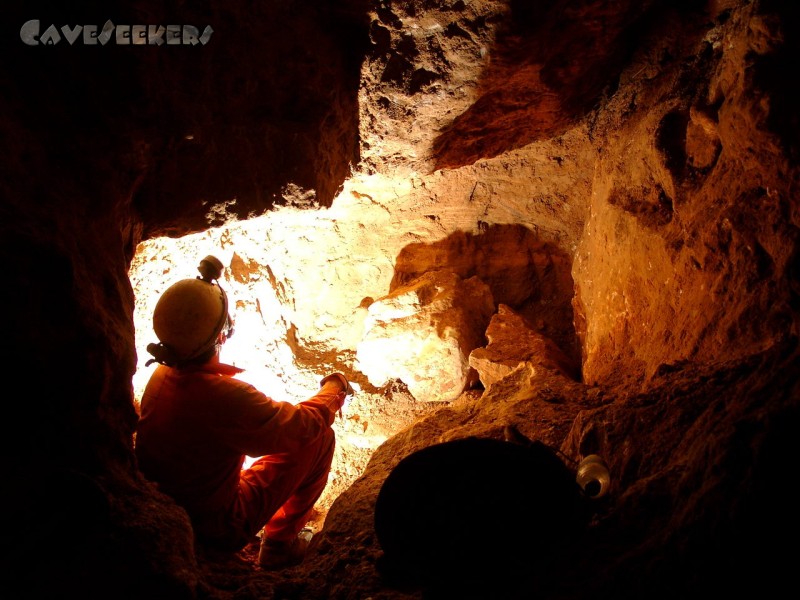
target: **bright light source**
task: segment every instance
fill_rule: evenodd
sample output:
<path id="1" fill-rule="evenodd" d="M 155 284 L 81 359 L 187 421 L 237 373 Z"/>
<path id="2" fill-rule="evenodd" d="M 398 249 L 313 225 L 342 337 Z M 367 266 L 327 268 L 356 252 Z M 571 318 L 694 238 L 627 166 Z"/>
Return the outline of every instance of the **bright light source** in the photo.
<path id="1" fill-rule="evenodd" d="M 342 193 L 330 210 L 277 209 L 266 215 L 179 238 L 156 238 L 140 243 L 128 273 L 135 296 L 134 318 L 138 367 L 133 377 L 134 398 L 137 405 L 154 367 L 144 367 L 151 357 L 146 350 L 147 345 L 158 341 L 152 329 L 152 313 L 161 294 L 179 279 L 198 277 L 197 265 L 207 254 L 217 257 L 225 266 L 220 283 L 228 295 L 230 312 L 234 320 L 234 334 L 221 349 L 220 360 L 246 370 L 236 377 L 247 382 L 274 399 L 295 404 L 314 395 L 323 376 L 342 367 L 337 361 L 350 360 L 362 336 L 367 309 L 363 305 L 364 297 L 376 298 L 386 293 L 393 275 L 393 244 L 405 243 L 400 232 L 392 242 L 386 239 L 387 212 L 382 205 L 370 200 L 390 193 L 380 188 L 380 181 L 366 181 L 368 195 Z M 329 483 L 317 505 L 323 515 L 334 499 L 362 474 L 372 452 L 392 433 L 408 425 L 411 419 L 381 406 L 388 401 L 386 396 L 367 394 L 354 383 L 357 393 L 333 426 L 337 436 L 337 447 Z M 295 360 L 294 347 L 303 347 L 303 361 Z M 375 238 L 376 230 L 381 230 L 380 245 Z M 248 456 L 245 468 L 257 460 Z"/>

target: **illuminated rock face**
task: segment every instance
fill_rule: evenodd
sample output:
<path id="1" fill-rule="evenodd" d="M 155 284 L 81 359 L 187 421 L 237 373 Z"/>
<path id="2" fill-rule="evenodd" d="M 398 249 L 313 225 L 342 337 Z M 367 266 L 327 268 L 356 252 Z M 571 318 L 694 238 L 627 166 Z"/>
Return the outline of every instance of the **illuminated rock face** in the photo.
<path id="1" fill-rule="evenodd" d="M 476 277 L 463 280 L 451 271 L 434 271 L 398 288 L 389 295 L 378 300 L 369 307 L 364 337 L 357 347 L 356 368 L 367 376 L 374 386 L 384 386 L 395 378 L 403 381 L 412 395 L 420 402 L 453 401 L 463 392 L 468 381 L 469 369 L 468 357 L 470 352 L 482 342 L 485 329 L 494 310 L 494 305 L 489 287 Z"/>
<path id="2" fill-rule="evenodd" d="M 489 286 L 495 305 L 505 305 L 536 325 L 542 334 L 552 339 L 576 364 L 581 359 L 573 322 L 572 299 L 574 295 L 574 284 L 571 274 L 571 256 L 563 247 L 564 243 L 550 241 L 534 226 L 526 227 L 521 224 L 485 224 L 474 234 L 457 231 L 443 239 L 425 243 L 410 243 L 398 253 L 391 285 L 392 289 L 427 272 L 442 269 L 452 270 L 463 278 L 475 276 Z"/>
<path id="3" fill-rule="evenodd" d="M 486 336 L 489 342 L 487 346 L 473 350 L 469 356 L 469 364 L 478 372 L 481 382 L 486 389 L 524 363 L 555 370 L 573 379 L 578 377 L 578 367 L 558 347 L 553 341 L 535 330 L 519 315 L 505 305 L 500 304 L 486 331 Z"/>
<path id="4" fill-rule="evenodd" d="M 790 118 L 780 107 L 780 101 L 767 111 L 762 90 L 749 87 L 755 82 L 738 75 L 750 69 L 770 69 L 768 19 L 746 11 L 731 18 L 730 30 L 750 22 L 752 35 L 733 43 L 714 42 L 708 49 L 716 66 L 706 80 L 697 81 L 696 93 L 674 104 L 665 100 L 670 89 L 655 79 L 650 92 L 665 102 L 628 124 L 624 137 L 608 131 L 603 154 L 596 163 L 590 217 L 574 258 L 575 305 L 584 352 L 584 376 L 587 382 L 651 378 L 660 366 L 683 361 L 717 361 L 741 358 L 785 340 L 792 328 L 795 294 L 788 283 L 797 269 L 796 230 L 790 207 L 795 193 L 786 187 L 786 174 L 794 172 L 791 155 L 784 154 L 785 140 L 775 125 Z M 620 108 L 631 95 L 622 93 L 609 105 Z M 718 35 L 728 38 L 732 34 L 722 30 Z"/>
<path id="5" fill-rule="evenodd" d="M 794 556 L 784 551 L 800 537 L 794 497 L 785 492 L 786 473 L 792 473 L 800 411 L 798 347 L 800 188 L 797 106 L 798 17 L 795 2 L 724 0 L 709 3 L 593 0 L 585 1 L 321 2 L 259 3 L 250 13 L 235 3 L 181 4 L 186 23 L 211 24 L 217 33 L 202 47 L 172 49 L 27 47 L 14 34 L 2 37 L 0 135 L 5 147 L 0 180 L 0 261 L 5 270 L 3 365 L 24 391 L 9 394 L 2 457 L 8 495 L 2 531 L 11 555 L 3 582 L 22 585 L 32 598 L 195 598 L 234 593 L 243 600 L 286 594 L 299 598 L 408 597 L 377 576 L 371 509 L 380 484 L 401 457 L 436 441 L 472 435 L 499 438 L 509 423 L 574 460 L 593 452 L 607 459 L 613 482 L 589 536 L 555 556 L 545 582 L 520 581 L 507 597 L 663 598 L 738 595 L 776 597 L 793 584 Z M 378 321 L 364 329 L 370 306 L 448 265 L 464 282 L 476 277 L 581 367 L 579 380 L 527 364 L 527 344 L 483 367 L 488 383 L 511 360 L 524 362 L 484 390 L 474 388 L 380 445 L 359 478 L 335 500 L 308 564 L 290 573 L 267 576 L 196 553 L 184 512 L 140 476 L 131 452 L 137 419 L 130 386 L 136 363 L 135 300 L 128 273 L 138 242 L 223 226 L 268 212 L 272 229 L 245 258 L 266 302 L 261 307 L 291 339 L 272 341 L 316 369 L 332 357 L 370 393 L 367 377 L 355 368 L 356 347 L 374 335 L 383 356 L 393 358 Z M 437 341 L 432 373 L 448 372 L 454 389 L 463 384 L 464 355 L 481 348 L 488 319 L 479 300 L 476 319 L 454 318 L 449 338 L 427 322 L 419 335 L 398 323 L 400 336 Z M 390 383 L 383 397 L 339 426 L 365 430 L 400 404 Z M 127 22 L 165 22 L 164 3 L 142 1 Z M 82 15 L 48 5 L 47 23 L 85 23 Z M 3 19 L 15 27 L 35 16 L 28 5 L 8 8 Z M 528 235 L 519 246 L 502 237 L 484 245 L 503 226 Z M 434 260 L 450 238 L 466 242 L 441 264 Z M 513 261 L 502 248 L 545 249 L 550 250 Z M 217 233 L 226 250 L 235 243 L 226 230 Z M 421 371 L 396 362 L 409 380 Z M 309 221 L 294 229 L 299 212 Z"/>

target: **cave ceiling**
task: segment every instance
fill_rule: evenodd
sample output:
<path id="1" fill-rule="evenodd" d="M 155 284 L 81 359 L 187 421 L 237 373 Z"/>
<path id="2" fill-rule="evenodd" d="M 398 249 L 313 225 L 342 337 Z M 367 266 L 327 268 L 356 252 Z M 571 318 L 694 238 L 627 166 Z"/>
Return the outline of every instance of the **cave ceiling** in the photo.
<path id="1" fill-rule="evenodd" d="M 785 484 L 792 465 L 798 420 L 800 224 L 798 152 L 798 5 L 777 0 L 647 1 L 412 1 L 94 2 L 37 1 L 5 7 L 0 62 L 0 257 L 9 291 L 2 299 L 7 328 L 2 361 L 24 388 L 7 402 L 10 435 L 1 437 L 8 491 L 2 524 L 11 549 L 0 586 L 15 582 L 37 599 L 79 590 L 84 598 L 423 598 L 421 591 L 389 590 L 375 569 L 381 551 L 374 534 L 372 507 L 380 485 L 401 457 L 424 446 L 468 436 L 502 438 L 508 425 L 557 449 L 568 461 L 595 452 L 607 458 L 612 486 L 587 534 L 559 555 L 541 581 L 513 581 L 523 597 L 673 598 L 745 593 L 762 598 L 791 585 L 799 523 Z M 187 515 L 139 474 L 131 452 L 137 421 L 132 379 L 142 354 L 134 320 L 141 307 L 132 285 L 143 279 L 159 285 L 177 273 L 170 261 L 190 233 L 224 249 L 231 293 L 259 293 L 240 302 L 280 328 L 273 345 L 316 386 L 316 368 L 344 369 L 360 387 L 360 418 L 336 423 L 345 449 L 362 461 L 338 481 L 317 544 L 304 567 L 284 576 L 254 572 L 246 560 L 219 560 L 196 552 Z M 21 27 L 33 19 L 47 26 L 178 23 L 213 29 L 205 43 L 138 47 L 74 43 L 26 45 Z M 394 352 L 392 317 L 411 305 L 409 345 L 434 338 L 427 361 Z M 436 395 L 444 409 L 422 411 L 412 393 Z M 383 383 L 402 368 L 407 380 L 422 372 L 449 375 Z M 349 445 L 358 435 L 374 433 L 373 447 Z M 155 252 L 143 259 L 136 250 L 148 241 Z M 421 419 L 396 434 L 392 424 Z"/>

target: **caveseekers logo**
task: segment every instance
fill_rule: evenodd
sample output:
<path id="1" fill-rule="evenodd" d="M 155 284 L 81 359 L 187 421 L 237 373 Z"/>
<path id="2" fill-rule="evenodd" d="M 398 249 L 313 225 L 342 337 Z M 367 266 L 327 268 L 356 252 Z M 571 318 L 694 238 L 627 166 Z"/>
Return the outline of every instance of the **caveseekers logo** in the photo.
<path id="1" fill-rule="evenodd" d="M 64 40 L 70 45 L 78 44 L 89 45 L 105 45 L 111 41 L 117 45 L 151 45 L 155 46 L 168 45 L 206 45 L 214 31 L 210 26 L 206 26 L 201 33 L 199 29 L 192 25 L 115 25 L 110 19 L 100 28 L 96 25 L 65 25 L 58 27 L 52 24 L 42 31 L 40 20 L 34 19 L 24 23 L 20 30 L 20 39 L 27 45 L 34 46 L 59 44 Z"/>

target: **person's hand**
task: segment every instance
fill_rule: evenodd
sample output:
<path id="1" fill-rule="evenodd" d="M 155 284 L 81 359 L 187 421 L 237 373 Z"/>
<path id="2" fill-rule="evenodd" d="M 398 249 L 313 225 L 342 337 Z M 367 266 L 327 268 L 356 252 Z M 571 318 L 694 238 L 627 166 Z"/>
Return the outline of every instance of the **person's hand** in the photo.
<path id="1" fill-rule="evenodd" d="M 341 373 L 335 372 L 324 377 L 320 382 L 320 387 L 324 386 L 327 383 L 332 382 L 337 384 L 340 386 L 340 390 L 335 397 L 339 406 L 338 411 L 340 418 L 343 418 L 343 408 L 349 398 L 354 394 L 354 390 L 345 376 Z"/>
<path id="2" fill-rule="evenodd" d="M 354 394 L 354 390 L 347 379 L 343 374 L 338 372 L 334 372 L 322 378 L 320 382 L 320 388 L 326 383 L 330 381 L 337 381 L 347 396 Z"/>

